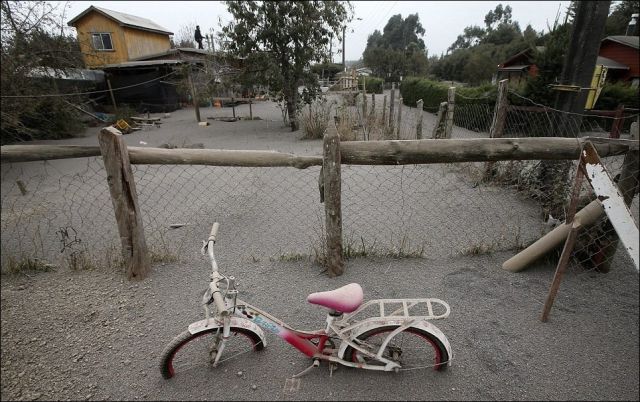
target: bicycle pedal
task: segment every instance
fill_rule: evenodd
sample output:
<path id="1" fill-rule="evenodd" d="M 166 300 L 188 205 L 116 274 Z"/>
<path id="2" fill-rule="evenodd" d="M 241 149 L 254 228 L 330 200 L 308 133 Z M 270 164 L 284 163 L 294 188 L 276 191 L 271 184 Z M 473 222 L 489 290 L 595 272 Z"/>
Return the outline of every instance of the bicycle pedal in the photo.
<path id="1" fill-rule="evenodd" d="M 337 370 L 339 366 L 337 363 L 330 362 L 329 365 L 330 377 L 332 377 L 333 372 Z"/>
<path id="2" fill-rule="evenodd" d="M 301 372 L 291 377 L 294 378 L 298 378 L 306 374 L 311 370 L 314 368 L 319 367 L 320 363 L 320 361 L 316 359 L 317 360 L 314 360 L 313 364 Z"/>

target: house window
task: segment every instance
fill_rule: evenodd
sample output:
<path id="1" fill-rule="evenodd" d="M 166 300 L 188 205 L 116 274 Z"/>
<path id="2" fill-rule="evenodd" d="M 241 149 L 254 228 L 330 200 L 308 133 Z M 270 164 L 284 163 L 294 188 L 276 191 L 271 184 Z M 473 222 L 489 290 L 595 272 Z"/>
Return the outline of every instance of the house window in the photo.
<path id="1" fill-rule="evenodd" d="M 101 51 L 107 51 L 114 50 L 113 47 L 110 33 L 92 33 L 92 40 L 94 49 Z"/>

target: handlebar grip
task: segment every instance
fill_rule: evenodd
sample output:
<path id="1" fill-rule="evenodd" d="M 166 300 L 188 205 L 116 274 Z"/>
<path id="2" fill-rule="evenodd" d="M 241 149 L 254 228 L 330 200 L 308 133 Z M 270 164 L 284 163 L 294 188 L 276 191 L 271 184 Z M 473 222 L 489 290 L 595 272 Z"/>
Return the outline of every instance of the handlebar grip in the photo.
<path id="1" fill-rule="evenodd" d="M 219 226 L 219 224 L 220 223 L 217 222 L 213 223 L 209 238 L 208 237 L 208 241 L 212 241 L 215 243 Z"/>

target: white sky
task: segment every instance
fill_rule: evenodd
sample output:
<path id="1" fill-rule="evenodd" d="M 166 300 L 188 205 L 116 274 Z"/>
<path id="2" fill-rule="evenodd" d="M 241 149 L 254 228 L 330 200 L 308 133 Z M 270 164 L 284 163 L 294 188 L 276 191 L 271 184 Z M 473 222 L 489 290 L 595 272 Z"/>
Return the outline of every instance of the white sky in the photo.
<path id="1" fill-rule="evenodd" d="M 403 18 L 410 14 L 418 13 L 422 24 L 426 31 L 423 38 L 429 51 L 429 55 L 438 55 L 446 50 L 456 39 L 466 26 L 473 25 L 484 26 L 484 16 L 498 4 L 511 5 L 513 20 L 518 21 L 523 30 L 530 23 L 536 31 L 547 30 L 547 23 L 552 26 L 559 9 L 563 17 L 570 1 L 353 1 L 354 17 L 363 20 L 354 20 L 349 26 L 346 37 L 346 60 L 356 60 L 360 58 L 366 46 L 367 37 L 376 29 L 382 31 L 389 18 L 396 14 L 401 14 Z M 70 1 L 66 14 L 65 23 L 92 5 L 126 13 L 149 19 L 177 34 L 183 26 L 190 24 L 199 25 L 203 34 L 209 33 L 211 29 L 219 33 L 218 18 L 227 23 L 231 18 L 223 3 L 217 1 Z M 336 39 L 333 46 L 334 61 L 341 62 L 341 56 L 335 51 L 343 46 Z M 50 3 L 65 3 L 54 1 Z"/>

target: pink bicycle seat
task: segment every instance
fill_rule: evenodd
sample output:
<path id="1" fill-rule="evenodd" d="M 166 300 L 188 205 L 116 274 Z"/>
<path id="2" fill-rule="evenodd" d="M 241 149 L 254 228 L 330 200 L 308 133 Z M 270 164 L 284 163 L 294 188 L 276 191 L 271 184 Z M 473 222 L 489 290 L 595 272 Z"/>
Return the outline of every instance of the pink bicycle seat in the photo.
<path id="1" fill-rule="evenodd" d="M 356 283 L 352 283 L 331 291 L 317 292 L 308 295 L 307 300 L 310 303 L 323 306 L 339 312 L 348 313 L 355 311 L 363 302 L 363 291 L 360 285 Z"/>

